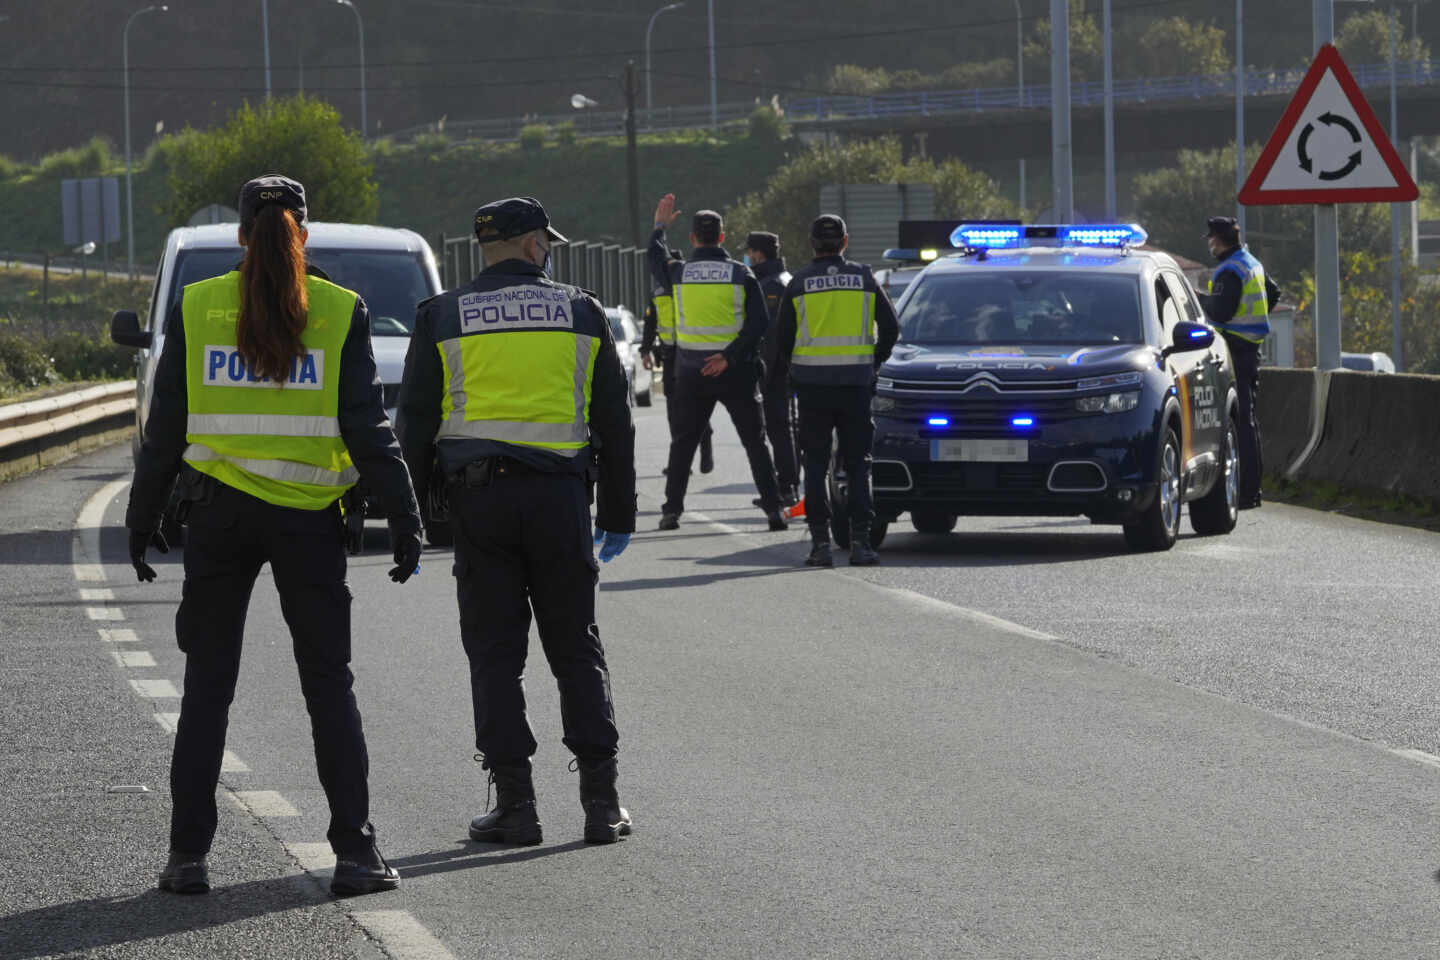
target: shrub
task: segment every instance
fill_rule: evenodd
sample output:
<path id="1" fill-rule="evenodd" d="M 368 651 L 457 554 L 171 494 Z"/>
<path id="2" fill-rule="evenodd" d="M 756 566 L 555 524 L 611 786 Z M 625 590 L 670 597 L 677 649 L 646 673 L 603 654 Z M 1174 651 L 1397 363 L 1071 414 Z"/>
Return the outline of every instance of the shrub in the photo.
<path id="1" fill-rule="evenodd" d="M 566 147 L 573 146 L 578 138 L 577 129 L 573 121 L 565 121 L 555 126 L 553 130 L 557 143 L 561 146 Z"/>
<path id="2" fill-rule="evenodd" d="M 112 166 L 114 161 L 114 148 L 108 140 L 100 136 L 96 136 L 83 145 L 59 151 L 45 156 L 38 162 L 38 171 L 43 177 L 70 178 L 96 176 L 102 174 Z"/>
<path id="3" fill-rule="evenodd" d="M 777 107 L 770 104 L 761 104 L 748 117 L 748 137 L 763 143 L 774 143 L 784 138 L 786 131 L 784 122 Z"/>
<path id="4" fill-rule="evenodd" d="M 21 389 L 29 388 L 54 381 L 56 376 L 50 365 L 48 357 L 43 349 L 29 340 L 13 333 L 0 333 L 0 380 L 6 381 Z"/>
<path id="5" fill-rule="evenodd" d="M 436 153 L 443 151 L 451 144 L 450 137 L 441 131 L 428 131 L 416 135 L 412 141 L 416 149 L 421 152 Z"/>
<path id="6" fill-rule="evenodd" d="M 169 196 L 164 207 L 172 225 L 183 225 L 196 210 L 213 203 L 234 206 L 240 186 L 255 176 L 279 172 L 305 184 L 310 219 L 339 222 L 371 222 L 378 214 L 378 189 L 373 179 L 374 165 L 359 134 L 345 128 L 333 105 L 301 96 L 269 100 L 256 107 L 245 104 L 221 126 L 207 131 L 185 130 L 167 149 L 170 156 Z"/>
<path id="7" fill-rule="evenodd" d="M 134 350 L 76 332 L 59 334 L 46 344 L 43 352 L 48 355 L 53 370 L 61 379 L 70 380 L 117 379 L 131 375 L 135 360 Z"/>
<path id="8" fill-rule="evenodd" d="M 24 170 L 24 166 L 10 157 L 0 153 L 0 180 L 6 180 L 14 178 Z"/>
<path id="9" fill-rule="evenodd" d="M 397 149 L 395 142 L 392 137 L 387 136 L 377 138 L 369 142 L 369 149 L 372 155 L 379 158 L 387 158 L 393 156 Z"/>
<path id="10" fill-rule="evenodd" d="M 542 124 L 527 124 L 521 128 L 518 138 L 520 145 L 526 149 L 537 149 L 544 146 L 549 133 L 549 128 Z"/>

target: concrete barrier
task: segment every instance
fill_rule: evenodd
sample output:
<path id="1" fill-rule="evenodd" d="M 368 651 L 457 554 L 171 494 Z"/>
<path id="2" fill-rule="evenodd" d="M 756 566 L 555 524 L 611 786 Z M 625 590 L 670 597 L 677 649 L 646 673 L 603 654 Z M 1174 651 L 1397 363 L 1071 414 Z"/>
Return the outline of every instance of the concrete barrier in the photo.
<path id="1" fill-rule="evenodd" d="M 1282 476 L 1308 444 L 1312 428 L 1311 415 L 1317 373 L 1313 369 L 1267 368 L 1261 370 L 1257 409 L 1262 441 L 1262 460 L 1266 473 Z"/>
<path id="2" fill-rule="evenodd" d="M 1440 499 L 1440 377 L 1338 371 L 1332 374 L 1321 442 L 1298 474 L 1301 480 L 1332 484 L 1349 489 L 1397 494 L 1432 500 Z"/>

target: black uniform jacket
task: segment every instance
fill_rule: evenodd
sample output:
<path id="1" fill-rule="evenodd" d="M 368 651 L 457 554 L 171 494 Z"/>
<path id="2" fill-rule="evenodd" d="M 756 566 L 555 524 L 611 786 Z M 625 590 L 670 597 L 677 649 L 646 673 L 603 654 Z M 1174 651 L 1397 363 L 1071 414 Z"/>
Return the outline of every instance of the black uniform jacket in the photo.
<path id="1" fill-rule="evenodd" d="M 1208 319 L 1214 324 L 1224 324 L 1233 320 L 1240 305 L 1243 292 L 1243 281 L 1235 271 L 1227 269 L 1214 279 L 1211 293 L 1199 293 L 1202 307 Z M 1281 290 L 1267 274 L 1266 279 L 1267 309 L 1273 309 L 1282 296 Z M 1217 261 L 1222 262 L 1239 252 L 1242 248 L 1235 247 L 1220 256 Z"/>
<path id="2" fill-rule="evenodd" d="M 378 499 L 387 517 L 420 519 L 414 491 L 394 433 L 384 408 L 382 388 L 373 356 L 368 307 L 357 294 L 348 334 L 341 350 L 338 417 L 341 436 L 368 491 Z M 185 364 L 186 340 L 182 311 L 176 303 L 169 312 L 164 346 L 154 376 L 154 387 L 126 517 L 126 526 L 133 530 L 157 530 L 187 446 L 188 399 Z"/>
<path id="3" fill-rule="evenodd" d="M 770 320 L 761 287 L 753 272 L 742 263 L 732 260 L 723 248 L 716 246 L 694 248 L 689 261 L 717 261 L 729 263 L 744 286 L 744 320 L 738 336 L 722 349 L 730 368 L 722 377 L 727 378 L 733 374 L 746 375 L 753 367 L 759 346 Z M 657 286 L 670 294 L 682 275 L 686 262 L 670 259 L 663 228 L 657 228 L 652 234 L 648 250 L 651 272 Z M 676 349 L 677 375 L 697 374 L 713 351 Z"/>
<path id="4" fill-rule="evenodd" d="M 759 263 L 752 268 L 763 292 L 769 318 L 769 326 L 759 349 L 759 354 L 767 370 L 767 383 L 775 383 L 781 371 L 778 361 L 778 328 L 777 323 L 782 300 L 790 277 L 786 272 L 783 257 Z"/>
<path id="5" fill-rule="evenodd" d="M 397 431 L 418 491 L 426 491 L 431 483 L 442 483 L 469 464 L 482 457 L 507 456 L 541 471 L 584 474 L 597 458 L 600 474 L 597 497 L 597 525 L 610 532 L 633 533 L 636 510 L 633 427 L 629 403 L 629 389 L 621 366 L 610 325 L 599 302 L 585 290 L 551 281 L 538 266 L 515 258 L 490 266 L 469 283 L 420 303 L 398 400 Z M 462 336 L 459 299 L 468 293 L 493 291 L 521 285 L 553 286 L 569 293 L 574 333 L 598 338 L 599 348 L 594 365 L 589 420 L 591 445 L 572 455 L 535 447 L 474 438 L 448 438 L 437 443 L 436 436 L 443 422 L 444 370 L 437 344 Z M 431 477 L 436 465 L 443 476 Z"/>
<path id="6" fill-rule="evenodd" d="M 865 289 L 875 295 L 875 318 L 877 333 L 874 351 L 874 370 L 878 370 L 887 361 L 898 338 L 899 329 L 893 305 L 885 291 L 879 288 L 868 266 L 850 261 L 838 255 L 818 257 L 809 265 L 796 272 L 786 289 L 777 323 L 778 363 L 783 370 L 788 368 L 792 381 L 800 385 L 790 364 L 796 342 L 798 322 L 794 299 L 802 293 L 807 278 L 842 272 L 858 272 L 862 275 Z"/>

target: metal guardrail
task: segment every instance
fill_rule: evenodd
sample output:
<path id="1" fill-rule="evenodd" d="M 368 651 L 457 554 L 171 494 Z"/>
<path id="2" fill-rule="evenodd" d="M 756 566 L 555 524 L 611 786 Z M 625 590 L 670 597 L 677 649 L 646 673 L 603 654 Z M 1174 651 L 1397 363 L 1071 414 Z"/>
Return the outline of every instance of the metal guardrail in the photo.
<path id="1" fill-rule="evenodd" d="M 0 406 L 0 479 L 7 479 L 64 458 L 55 454 L 61 451 L 67 455 L 87 448 L 86 438 L 125 426 L 133 418 L 136 407 L 136 381 L 130 380 L 91 387 L 37 400 Z"/>
<path id="2" fill-rule="evenodd" d="M 793 98 L 781 102 L 786 121 L 802 125 L 845 121 L 971 113 L 995 110 L 1050 109 L 1052 98 L 1049 84 L 940 91 L 917 91 L 858 96 L 833 95 Z M 624 111 L 587 111 L 447 123 L 442 132 L 456 140 L 514 141 L 525 126 L 573 124 L 578 136 L 624 136 Z M 1235 75 L 1229 72 L 1209 75 L 1128 78 L 1113 82 L 1113 96 L 1117 103 L 1167 102 L 1234 97 Z M 710 124 L 709 105 L 655 108 L 637 111 L 637 126 L 642 132 L 702 128 Z M 1248 69 L 1245 80 L 1246 96 L 1293 94 L 1308 67 L 1288 69 Z M 1398 63 L 1397 84 L 1404 87 L 1440 85 L 1440 58 Z M 1362 88 L 1389 86 L 1389 63 L 1353 65 L 1352 72 Z M 1072 83 L 1072 105 L 1084 107 L 1101 105 L 1104 98 L 1104 84 L 1096 80 Z M 753 100 L 718 104 L 718 118 L 721 125 L 744 121 L 757 106 Z M 437 123 L 405 129 L 391 136 L 403 140 L 439 131 Z"/>
<path id="3" fill-rule="evenodd" d="M 552 248 L 551 274 L 555 280 L 594 292 L 604 306 L 625 305 L 639 318 L 649 300 L 652 284 L 645 249 L 613 243 L 573 240 Z M 448 290 L 470 281 L 485 267 L 478 240 L 473 237 L 448 237 L 442 234 L 437 245 L 442 284 Z"/>

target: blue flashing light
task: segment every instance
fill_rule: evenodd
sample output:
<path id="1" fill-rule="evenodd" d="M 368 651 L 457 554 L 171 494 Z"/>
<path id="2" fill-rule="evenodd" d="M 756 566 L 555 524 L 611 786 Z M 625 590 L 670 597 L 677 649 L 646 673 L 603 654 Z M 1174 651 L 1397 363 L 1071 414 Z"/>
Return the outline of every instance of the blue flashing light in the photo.
<path id="1" fill-rule="evenodd" d="M 1209 331 L 1205 330 L 1192 330 L 1189 335 L 1191 339 L 1200 340 L 1198 339 L 1203 339 L 1209 336 Z"/>
<path id="2" fill-rule="evenodd" d="M 1075 246 L 1123 247 L 1143 245 L 1148 239 L 1148 233 L 1137 224 L 1089 224 L 1059 227 L 1058 239 L 1062 246 Z"/>
<path id="3" fill-rule="evenodd" d="M 1030 416 L 1022 416 L 1014 416 L 1011 421 L 1013 427 L 1020 428 L 1026 428 L 1033 427 L 1035 423 L 1034 418 Z"/>
<path id="4" fill-rule="evenodd" d="M 1019 226 L 984 224 L 961 224 L 951 233 L 950 240 L 952 247 L 964 249 L 1005 249 L 1025 246 L 1024 228 Z"/>
<path id="5" fill-rule="evenodd" d="M 929 426 L 936 427 L 947 427 L 950 425 L 950 421 L 948 417 L 938 416 L 933 416 L 928 418 L 927 423 Z"/>

